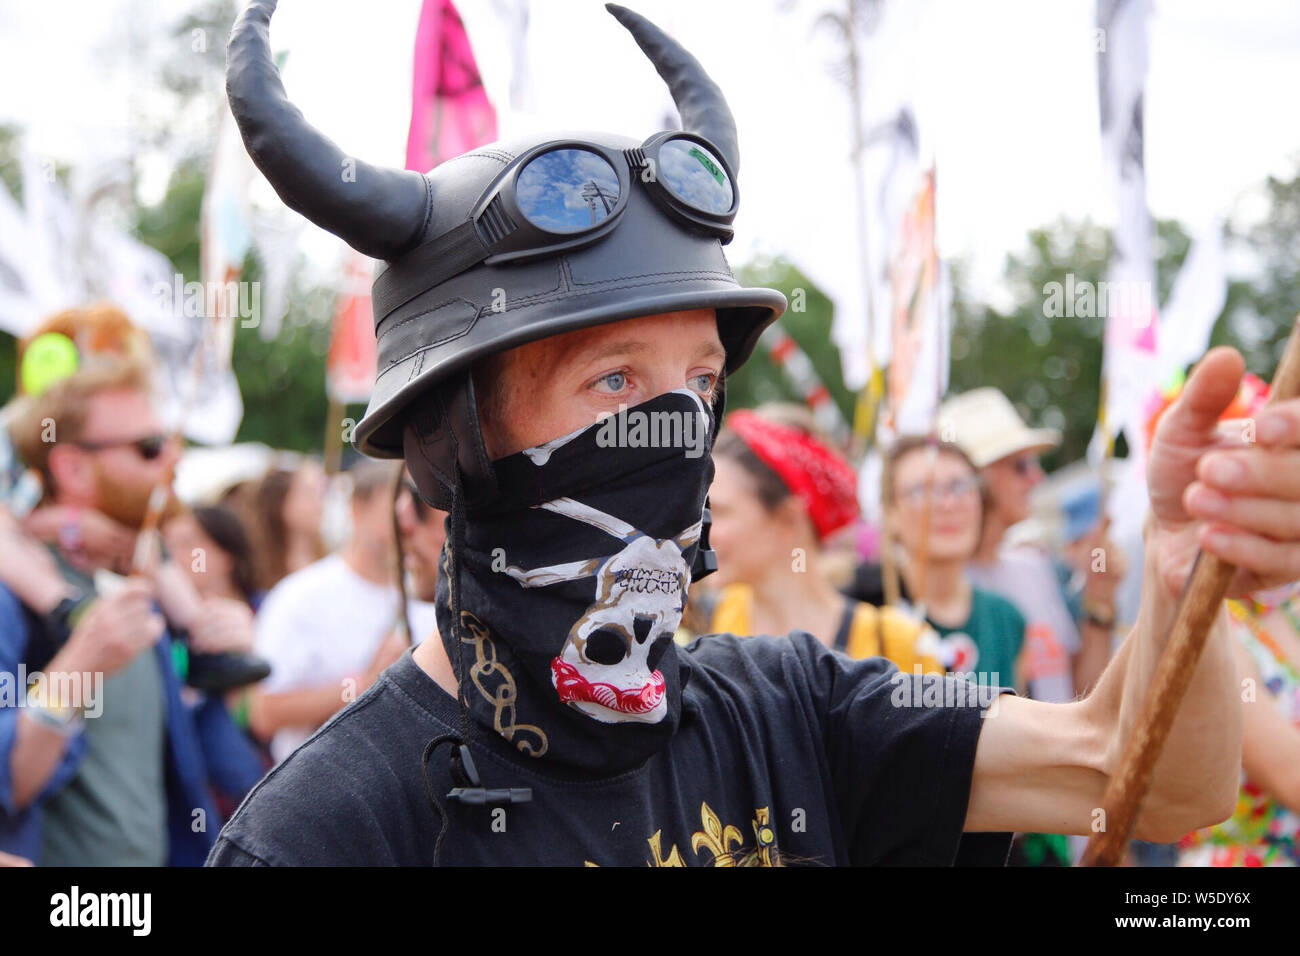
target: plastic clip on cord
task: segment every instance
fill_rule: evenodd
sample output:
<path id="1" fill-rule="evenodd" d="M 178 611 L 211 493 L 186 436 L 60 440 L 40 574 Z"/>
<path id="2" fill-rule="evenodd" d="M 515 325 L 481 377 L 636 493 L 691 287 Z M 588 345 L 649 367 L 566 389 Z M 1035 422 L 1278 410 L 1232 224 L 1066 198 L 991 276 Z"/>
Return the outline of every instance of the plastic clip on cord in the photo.
<path id="1" fill-rule="evenodd" d="M 452 756 L 451 761 L 454 776 L 461 782 L 469 785 L 455 787 L 448 793 L 448 798 L 469 805 L 513 804 L 530 802 L 532 798 L 531 788 L 483 788 L 477 769 L 467 744 L 461 743 Z"/>

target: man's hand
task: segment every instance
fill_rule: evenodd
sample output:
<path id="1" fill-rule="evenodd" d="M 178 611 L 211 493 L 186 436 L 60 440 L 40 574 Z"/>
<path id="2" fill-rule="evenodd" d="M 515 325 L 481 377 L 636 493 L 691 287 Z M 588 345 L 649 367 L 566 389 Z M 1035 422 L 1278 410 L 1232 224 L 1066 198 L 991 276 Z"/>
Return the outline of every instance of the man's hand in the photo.
<path id="1" fill-rule="evenodd" d="M 62 598 L 71 595 L 72 591 L 63 579 L 51 554 L 45 547 L 25 532 L 6 510 L 0 506 L 0 581 L 26 606 L 39 614 L 46 614 L 53 610 Z"/>
<path id="2" fill-rule="evenodd" d="M 209 653 L 248 652 L 252 649 L 254 637 L 253 616 L 248 606 L 242 602 L 231 598 L 210 597 L 203 599 L 200 613 L 191 621 L 189 628 L 191 649 L 198 652 Z"/>
<path id="3" fill-rule="evenodd" d="M 106 567 L 124 575 L 129 570 L 136 537 L 133 530 L 94 509 L 51 505 L 36 509 L 23 521 L 23 526 L 30 534 L 47 543 L 60 545 L 74 563 L 90 568 Z"/>
<path id="4" fill-rule="evenodd" d="M 1217 421 L 1238 391 L 1244 364 L 1235 350 L 1220 348 L 1207 353 L 1159 424 L 1147 463 L 1151 508 L 1145 534 L 1142 605 L 1136 624 L 1086 698 L 1060 706 L 1015 697 L 1000 702 L 999 716 L 988 720 L 979 738 L 966 829 L 1089 833 L 1096 824 L 1104 796 L 1146 695 L 1198 547 L 1239 567 L 1232 588 L 1238 593 L 1300 579 L 1300 400 L 1282 401 L 1261 412 L 1254 423 Z M 1134 831 L 1137 838 L 1170 842 L 1189 830 L 1225 819 L 1236 799 L 1241 761 L 1242 709 L 1225 613 L 1218 613 L 1159 758 Z M 1218 473 L 1220 462 L 1239 467 L 1237 481 Z"/>
<path id="5" fill-rule="evenodd" d="M 1172 597 L 1181 591 L 1198 547 L 1239 567 L 1228 593 L 1241 595 L 1300 579 L 1300 398 L 1279 402 L 1260 412 L 1256 420 L 1217 421 L 1238 390 L 1245 366 L 1239 354 L 1228 347 L 1211 350 L 1195 368 L 1178 400 L 1160 418 L 1147 464 L 1152 514 L 1148 525 L 1161 582 Z"/>
<path id="6" fill-rule="evenodd" d="M 143 580 L 131 579 L 110 596 L 98 598 L 74 629 L 66 644 L 46 668 L 50 671 L 84 671 L 111 674 L 124 666 L 139 653 L 155 644 L 164 632 L 164 620 L 154 609 L 150 585 Z"/>

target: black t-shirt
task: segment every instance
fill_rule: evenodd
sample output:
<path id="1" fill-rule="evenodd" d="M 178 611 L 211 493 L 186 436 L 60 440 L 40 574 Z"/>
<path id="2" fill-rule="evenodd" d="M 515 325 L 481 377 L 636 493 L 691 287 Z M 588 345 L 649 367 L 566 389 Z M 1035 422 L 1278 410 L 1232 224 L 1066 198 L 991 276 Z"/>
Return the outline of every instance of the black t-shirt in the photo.
<path id="1" fill-rule="evenodd" d="M 919 686 L 900 691 L 901 682 L 921 681 L 879 657 L 855 661 L 826 649 L 813 636 L 798 632 L 785 638 L 714 636 L 689 648 L 693 666 L 678 730 L 668 745 L 635 770 L 602 779 L 562 773 L 518 752 L 502 738 L 474 726 L 471 747 L 484 787 L 532 787 L 533 801 L 504 807 L 471 807 L 443 800 L 451 822 L 438 861 L 445 865 L 714 865 L 721 856 L 742 864 L 1003 864 L 1010 834 L 962 834 L 981 719 L 981 706 L 899 706 L 899 700 L 922 701 Z M 207 865 L 429 865 L 441 824 L 427 797 L 421 757 L 427 742 L 460 726 L 456 702 L 419 668 L 408 653 L 259 784 L 220 833 Z M 427 765 L 433 793 L 443 796 L 452 788 L 445 745 Z"/>

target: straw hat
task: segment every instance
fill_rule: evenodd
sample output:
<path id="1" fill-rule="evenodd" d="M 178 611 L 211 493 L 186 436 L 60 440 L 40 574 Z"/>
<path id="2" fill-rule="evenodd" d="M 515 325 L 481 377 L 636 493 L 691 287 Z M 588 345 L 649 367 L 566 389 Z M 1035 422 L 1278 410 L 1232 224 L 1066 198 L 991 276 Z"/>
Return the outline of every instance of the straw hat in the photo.
<path id="1" fill-rule="evenodd" d="M 1056 429 L 1029 429 L 1005 395 L 996 388 L 986 387 L 967 392 L 946 401 L 940 408 L 938 418 L 940 436 L 957 444 L 965 451 L 977 467 L 982 468 L 1002 458 L 1021 452 L 1050 450 L 1060 444 L 1062 434 Z"/>

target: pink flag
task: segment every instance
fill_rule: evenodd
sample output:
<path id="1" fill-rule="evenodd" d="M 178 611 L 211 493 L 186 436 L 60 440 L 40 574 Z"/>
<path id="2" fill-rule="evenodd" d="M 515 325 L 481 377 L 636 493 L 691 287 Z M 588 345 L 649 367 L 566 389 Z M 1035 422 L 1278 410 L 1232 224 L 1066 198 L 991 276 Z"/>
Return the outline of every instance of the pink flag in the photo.
<path id="1" fill-rule="evenodd" d="M 424 0 L 418 25 L 414 56 L 412 113 L 407 145 L 406 168 L 425 173 L 444 160 L 496 139 L 497 129 L 495 112 L 487 96 L 461 19 L 451 0 Z"/>

